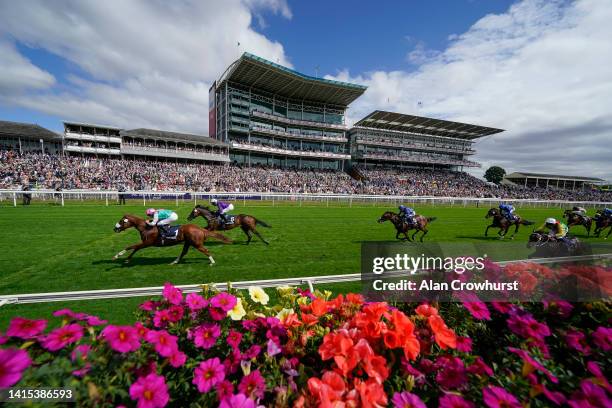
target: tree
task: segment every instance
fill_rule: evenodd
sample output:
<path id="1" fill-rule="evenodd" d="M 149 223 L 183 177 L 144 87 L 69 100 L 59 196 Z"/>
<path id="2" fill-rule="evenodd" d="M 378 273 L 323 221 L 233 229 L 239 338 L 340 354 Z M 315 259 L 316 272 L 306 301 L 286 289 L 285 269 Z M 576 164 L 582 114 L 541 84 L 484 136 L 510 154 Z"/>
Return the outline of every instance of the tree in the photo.
<path id="1" fill-rule="evenodd" d="M 492 166 L 488 169 L 487 169 L 484 175 L 485 179 L 490 182 L 497 184 L 499 184 L 502 180 L 506 173 L 506 171 L 502 168 L 498 166 Z"/>

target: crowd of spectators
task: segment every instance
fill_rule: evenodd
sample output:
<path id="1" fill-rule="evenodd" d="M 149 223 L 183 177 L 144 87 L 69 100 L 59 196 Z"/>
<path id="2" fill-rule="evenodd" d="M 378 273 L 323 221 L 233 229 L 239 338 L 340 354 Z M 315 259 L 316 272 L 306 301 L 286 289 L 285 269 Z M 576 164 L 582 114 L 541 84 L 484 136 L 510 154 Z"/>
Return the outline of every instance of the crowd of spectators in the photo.
<path id="1" fill-rule="evenodd" d="M 595 190 L 581 190 L 539 189 L 516 186 L 496 185 L 481 180 L 466 173 L 440 170 L 406 169 L 357 169 L 357 179 L 342 171 L 305 169 L 284 169 L 256 166 L 246 167 L 233 164 L 212 164 L 162 161 L 51 155 L 38 153 L 19 153 L 12 151 L 0 151 L 0 189 L 28 187 L 49 189 L 146 190 L 151 191 L 254 192 L 324 193 L 392 195 L 503 198 L 547 199 L 589 201 L 612 201 L 612 193 Z"/>

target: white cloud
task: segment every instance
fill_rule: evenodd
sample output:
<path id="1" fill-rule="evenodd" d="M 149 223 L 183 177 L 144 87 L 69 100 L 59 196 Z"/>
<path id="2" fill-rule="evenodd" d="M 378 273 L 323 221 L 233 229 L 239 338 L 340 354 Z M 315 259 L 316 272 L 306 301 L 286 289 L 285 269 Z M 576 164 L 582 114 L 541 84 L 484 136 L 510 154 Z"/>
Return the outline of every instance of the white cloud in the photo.
<path id="1" fill-rule="evenodd" d="M 291 12 L 284 0 L 206 1 L 190 0 L 170 2 L 138 0 L 128 1 L 33 1 L 24 2 L 0 2 L 0 32 L 30 47 L 44 49 L 69 61 L 83 71 L 71 78 L 71 86 L 60 90 L 3 95 L 3 102 L 38 110 L 64 118 L 129 127 L 147 126 L 202 133 L 207 133 L 208 124 L 207 103 L 209 86 L 241 52 L 248 51 L 285 65 L 291 66 L 280 43 L 270 40 L 252 28 L 253 13 L 272 12 L 291 19 Z M 40 79 L 24 81 L 22 86 L 40 90 Z M 7 64 L 16 69 L 17 65 L 10 61 L 0 64 L 0 77 L 4 76 Z"/>
<path id="2" fill-rule="evenodd" d="M 508 170 L 526 170 L 600 176 L 612 180 L 611 139 L 612 125 L 612 49 L 609 42 L 612 37 L 612 6 L 605 0 L 582 0 L 573 2 L 536 0 L 525 0 L 514 5 L 505 13 L 483 17 L 465 33 L 453 36 L 448 47 L 438 54 L 417 47 L 413 56 L 423 62 L 415 71 L 374 72 L 353 76 L 344 70 L 336 78 L 365 84 L 370 88 L 350 109 L 350 119 L 355 120 L 377 108 L 474 123 L 507 129 L 505 133 L 483 139 L 477 143 L 478 154 L 475 159 L 483 163 L 483 170 L 493 164 L 501 165 Z"/>
<path id="3" fill-rule="evenodd" d="M 51 87 L 55 82 L 55 78 L 49 73 L 39 68 L 34 65 L 20 54 L 13 44 L 0 38 L 0 95 L 18 94 L 28 89 L 45 89 Z"/>

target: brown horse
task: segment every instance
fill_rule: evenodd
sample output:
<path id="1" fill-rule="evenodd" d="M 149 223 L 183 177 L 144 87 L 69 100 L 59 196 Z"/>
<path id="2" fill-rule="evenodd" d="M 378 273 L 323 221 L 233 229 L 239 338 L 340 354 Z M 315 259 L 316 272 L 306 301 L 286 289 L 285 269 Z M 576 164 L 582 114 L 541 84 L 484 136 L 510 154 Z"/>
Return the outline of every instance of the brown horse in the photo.
<path id="1" fill-rule="evenodd" d="M 434 217 L 426 217 L 418 215 L 414 216 L 416 223 L 412 225 L 407 224 L 399 215 L 391 211 L 387 211 L 378 219 L 378 223 L 382 223 L 389 220 L 396 228 L 396 239 L 406 240 L 411 242 L 415 240 L 415 237 L 419 231 L 423 231 L 420 237 L 420 242 L 423 242 L 423 237 L 428 233 L 427 224 L 437 219 Z M 407 232 L 412 229 L 417 230 L 412 234 L 412 238 L 409 237 Z M 400 238 L 400 234 L 403 234 L 405 238 Z"/>
<path id="2" fill-rule="evenodd" d="M 599 237 L 602 232 L 607 228 L 609 228 L 608 233 L 604 239 L 607 239 L 611 235 L 612 231 L 612 219 L 608 217 L 604 217 L 601 211 L 598 211 L 594 217 L 595 223 L 595 228 L 594 233 L 596 237 Z"/>
<path id="3" fill-rule="evenodd" d="M 114 231 L 118 233 L 132 227 L 136 228 L 140 232 L 141 242 L 127 247 L 115 255 L 112 259 L 117 259 L 127 251 L 132 250 L 125 262 L 129 262 L 134 254 L 141 249 L 148 247 L 154 246 L 158 247 L 171 246 L 183 243 L 183 249 L 180 255 L 170 264 L 175 264 L 179 263 L 188 251 L 191 246 L 203 253 L 209 258 L 211 267 L 215 262 L 210 252 L 203 245 L 204 241 L 210 236 L 227 244 L 232 243 L 232 240 L 216 232 L 208 231 L 193 224 L 186 224 L 179 227 L 177 234 L 176 239 L 162 240 L 157 227 L 152 227 L 147 224 L 146 220 L 134 215 L 126 214 L 114 225 Z"/>
<path id="4" fill-rule="evenodd" d="M 569 210 L 565 210 L 563 215 L 567 220 L 568 232 L 570 227 L 577 225 L 583 225 L 587 231 L 587 236 L 590 236 L 590 232 L 592 224 L 592 219 L 586 215 L 582 217 L 572 211 L 576 210 L 571 210 L 567 209 Z"/>
<path id="5" fill-rule="evenodd" d="M 512 225 L 515 225 L 515 230 L 509 239 L 513 239 L 519 228 L 519 225 L 533 225 L 533 222 L 521 219 L 521 217 L 515 214 L 515 220 L 511 221 L 507 219 L 504 215 L 503 216 L 498 208 L 491 208 L 487 213 L 485 217 L 487 219 L 493 217 L 492 223 L 486 228 L 485 233 L 485 237 L 487 237 L 489 228 L 493 227 L 495 228 L 499 228 L 498 234 L 502 240 L 503 239 Z"/>
<path id="6" fill-rule="evenodd" d="M 199 216 L 203 217 L 207 221 L 207 225 L 206 229 L 210 231 L 225 230 L 230 230 L 237 227 L 241 228 L 248 238 L 247 245 L 252 241 L 252 233 L 259 237 L 266 245 L 270 245 L 257 230 L 255 225 L 260 225 L 266 228 L 272 228 L 268 224 L 249 215 L 241 214 L 235 216 L 234 222 L 230 224 L 222 223 L 216 213 L 212 211 L 206 206 L 196 205 L 187 218 L 190 221 Z"/>

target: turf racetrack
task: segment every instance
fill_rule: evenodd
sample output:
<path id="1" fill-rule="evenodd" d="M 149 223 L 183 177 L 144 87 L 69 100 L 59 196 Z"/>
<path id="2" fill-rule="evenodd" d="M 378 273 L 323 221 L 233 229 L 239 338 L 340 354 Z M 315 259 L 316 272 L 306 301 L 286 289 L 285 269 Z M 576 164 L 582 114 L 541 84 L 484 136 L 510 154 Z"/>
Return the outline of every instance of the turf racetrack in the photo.
<path id="1" fill-rule="evenodd" d="M 169 265 L 181 251 L 182 245 L 166 248 L 148 248 L 137 253 L 129 264 L 112 260 L 113 256 L 125 246 L 139 242 L 138 233 L 133 229 L 118 233 L 113 233 L 113 226 L 125 212 L 143 216 L 143 205 L 111 206 L 69 203 L 64 207 L 48 204 L 40 204 L 27 207 L 1 207 L 0 226 L 0 295 L 8 294 L 160 286 L 167 281 L 177 284 L 185 284 L 270 279 L 286 277 L 356 273 L 360 271 L 360 244 L 364 241 L 394 241 L 395 231 L 390 223 L 379 224 L 375 221 L 386 210 L 394 210 L 393 206 L 340 207 L 281 205 L 261 205 L 243 206 L 240 201 L 235 212 L 253 215 L 271 225 L 271 229 L 259 227 L 259 231 L 271 242 L 267 247 L 255 237 L 250 246 L 244 245 L 246 237 L 239 228 L 224 233 L 236 241 L 231 246 L 213 241 L 205 242 L 217 263 L 211 268 L 207 257 L 192 248 L 180 265 Z M 449 242 L 463 241 L 496 242 L 496 230 L 490 229 L 490 238 L 484 238 L 483 233 L 488 221 L 484 219 L 486 208 L 417 207 L 419 214 L 436 217 L 425 240 Z M 112 299 L 108 300 L 21 305 L 5 305 L 0 308 L 0 330 L 4 330 L 8 319 L 14 316 L 49 316 L 51 311 L 66 307 L 98 314 L 115 322 L 131 322 L 133 308 L 143 299 Z M 540 224 L 547 216 L 560 217 L 563 211 L 559 208 L 539 209 L 524 208 L 516 211 L 524 218 Z M 177 208 L 172 202 L 163 206 L 177 210 L 180 223 L 184 223 L 192 207 L 184 204 Z M 525 242 L 532 227 L 521 227 L 515 241 Z M 359 290 L 359 285 L 344 284 L 331 287 L 338 291 Z M 574 227 L 572 233 L 581 238 L 587 235 L 583 227 Z M 204 219 L 198 218 L 194 222 L 203 226 Z M 588 238 L 588 242 L 596 242 L 604 239 Z"/>

